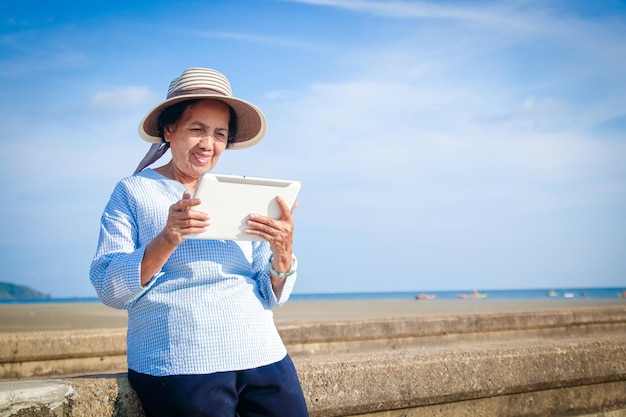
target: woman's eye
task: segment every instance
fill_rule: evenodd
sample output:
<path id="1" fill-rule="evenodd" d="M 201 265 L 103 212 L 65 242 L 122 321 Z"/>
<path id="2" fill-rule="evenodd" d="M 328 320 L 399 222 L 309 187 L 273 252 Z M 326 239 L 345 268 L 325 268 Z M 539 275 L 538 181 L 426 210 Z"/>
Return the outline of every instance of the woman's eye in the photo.
<path id="1" fill-rule="evenodd" d="M 201 136 L 204 134 L 204 130 L 201 128 L 189 128 L 188 130 L 192 136 L 196 137 Z"/>

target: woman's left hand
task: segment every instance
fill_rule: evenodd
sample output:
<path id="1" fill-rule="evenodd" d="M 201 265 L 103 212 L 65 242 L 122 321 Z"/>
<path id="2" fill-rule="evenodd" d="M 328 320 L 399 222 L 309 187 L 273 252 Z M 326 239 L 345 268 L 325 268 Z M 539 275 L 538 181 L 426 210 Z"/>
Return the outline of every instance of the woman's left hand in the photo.
<path id="1" fill-rule="evenodd" d="M 246 233 L 258 236 L 269 242 L 271 251 L 274 254 L 272 263 L 275 270 L 279 272 L 287 272 L 291 269 L 292 259 L 292 250 L 294 227 L 292 215 L 298 204 L 296 201 L 290 210 L 282 198 L 279 195 L 276 199 L 281 211 L 281 216 L 278 220 L 256 214 L 252 214 L 248 217 L 247 224 L 249 228 Z"/>

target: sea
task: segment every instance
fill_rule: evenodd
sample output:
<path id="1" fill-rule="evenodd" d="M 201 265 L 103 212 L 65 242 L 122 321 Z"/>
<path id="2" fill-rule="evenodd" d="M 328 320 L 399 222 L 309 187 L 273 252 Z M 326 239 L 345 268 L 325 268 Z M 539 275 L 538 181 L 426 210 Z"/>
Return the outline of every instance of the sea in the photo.
<path id="1" fill-rule="evenodd" d="M 626 304 L 626 298 L 622 298 L 626 293 L 626 286 L 613 288 L 567 288 L 539 289 L 479 290 L 479 294 L 485 294 L 484 298 L 471 299 L 472 302 L 498 301 L 565 300 L 579 300 L 583 299 L 598 300 L 622 299 Z M 382 292 L 347 292 L 325 293 L 295 293 L 290 296 L 290 302 L 368 300 L 413 300 L 421 294 L 434 294 L 435 300 L 459 300 L 462 294 L 470 295 L 472 291 L 463 290 L 429 291 L 420 291 Z M 52 303 L 97 303 L 101 301 L 96 297 L 71 297 L 67 298 L 21 299 L 18 300 L 8 299 L 0 299 L 0 304 Z"/>

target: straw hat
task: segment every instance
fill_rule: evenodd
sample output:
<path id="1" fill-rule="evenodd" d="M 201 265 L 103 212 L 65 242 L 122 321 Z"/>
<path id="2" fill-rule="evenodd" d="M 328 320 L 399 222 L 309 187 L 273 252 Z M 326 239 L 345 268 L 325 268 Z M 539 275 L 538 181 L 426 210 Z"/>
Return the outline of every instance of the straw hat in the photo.
<path id="1" fill-rule="evenodd" d="M 263 139 L 266 131 L 266 120 L 261 110 L 252 104 L 240 99 L 233 97 L 231 87 L 227 78 L 216 70 L 204 68 L 189 68 L 171 82 L 168 91 L 166 100 L 152 109 L 145 117 L 139 125 L 139 133 L 142 139 L 153 144 L 161 144 L 164 140 L 159 136 L 158 119 L 163 110 L 179 102 L 192 99 L 214 99 L 224 102 L 234 110 L 237 118 L 237 132 L 233 142 L 229 149 L 243 149 L 254 145 Z"/>

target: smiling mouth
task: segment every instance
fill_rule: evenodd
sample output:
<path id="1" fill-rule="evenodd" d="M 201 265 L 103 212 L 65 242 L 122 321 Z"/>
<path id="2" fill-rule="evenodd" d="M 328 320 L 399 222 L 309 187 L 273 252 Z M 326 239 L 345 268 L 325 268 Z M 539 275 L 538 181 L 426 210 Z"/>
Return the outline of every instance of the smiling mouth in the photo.
<path id="1" fill-rule="evenodd" d="M 202 156 L 196 153 L 193 153 L 194 158 L 199 162 L 203 164 L 205 164 L 209 162 L 211 158 L 211 155 L 206 156 Z"/>

